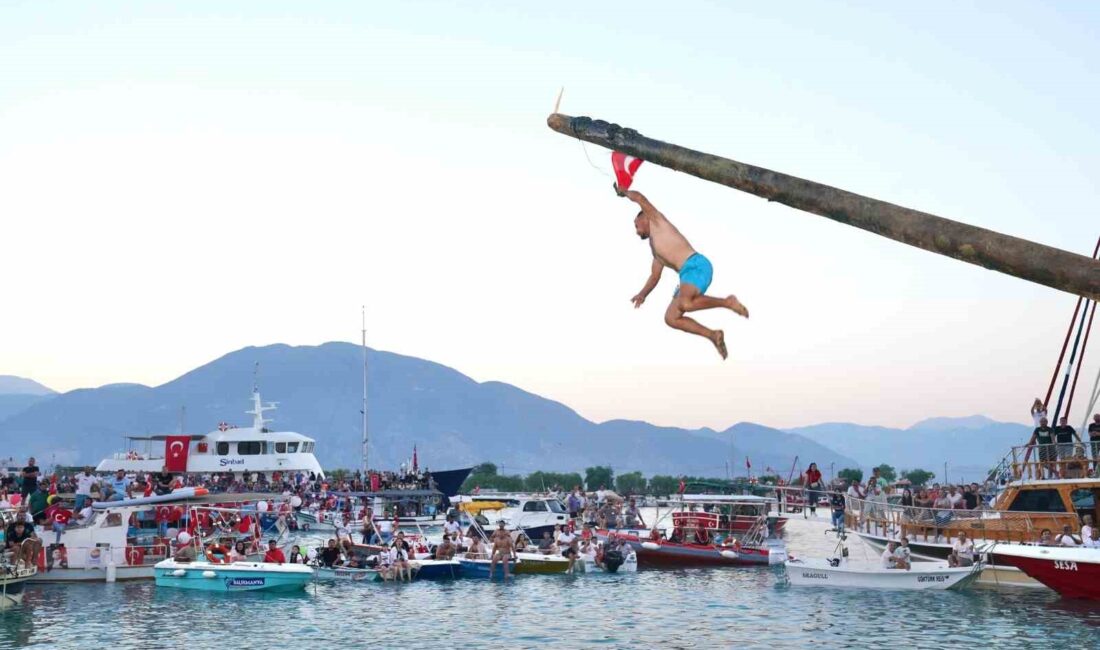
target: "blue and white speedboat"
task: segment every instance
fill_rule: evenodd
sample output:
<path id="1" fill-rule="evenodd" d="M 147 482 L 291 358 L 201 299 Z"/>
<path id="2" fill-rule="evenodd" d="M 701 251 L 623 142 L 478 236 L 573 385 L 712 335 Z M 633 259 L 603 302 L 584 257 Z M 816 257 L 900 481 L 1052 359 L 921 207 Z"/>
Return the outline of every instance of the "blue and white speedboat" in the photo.
<path id="1" fill-rule="evenodd" d="M 411 560 L 409 563 L 415 580 L 441 580 L 452 579 L 462 577 L 463 573 L 463 567 L 460 561 L 456 560 L 435 560 L 427 559 L 423 560 Z"/>
<path id="2" fill-rule="evenodd" d="M 305 565 L 250 562 L 216 563 L 203 561 L 183 562 L 170 559 L 157 563 L 154 568 L 156 586 L 219 592 L 253 591 L 274 592 L 290 592 L 304 589 L 313 577 L 314 570 Z"/>
<path id="3" fill-rule="evenodd" d="M 488 578 L 490 575 L 491 561 L 488 559 L 468 559 L 464 557 L 458 560 L 461 566 L 462 577 L 481 578 Z M 499 561 L 493 571 L 493 577 L 499 576 L 503 578 L 504 572 L 504 563 Z M 511 576 L 515 575 L 516 561 L 513 560 L 508 563 L 508 574 Z"/>

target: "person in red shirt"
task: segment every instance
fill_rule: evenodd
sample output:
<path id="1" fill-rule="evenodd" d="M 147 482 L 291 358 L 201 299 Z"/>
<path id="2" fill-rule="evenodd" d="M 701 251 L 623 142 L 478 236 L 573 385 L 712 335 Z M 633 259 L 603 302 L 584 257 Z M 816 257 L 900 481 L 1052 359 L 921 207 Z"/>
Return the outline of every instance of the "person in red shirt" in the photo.
<path id="1" fill-rule="evenodd" d="M 55 544 L 60 544 L 62 533 L 72 518 L 72 512 L 66 509 L 56 495 L 50 497 L 50 504 L 44 512 L 47 521 L 55 533 Z"/>
<path id="2" fill-rule="evenodd" d="M 811 462 L 804 476 L 804 486 L 807 502 L 804 508 L 804 517 L 806 506 L 809 510 L 809 515 L 816 517 L 816 508 L 821 495 L 822 487 L 822 474 L 818 469 L 816 464 Z"/>
<path id="3" fill-rule="evenodd" d="M 272 539 L 269 542 L 269 546 L 263 558 L 263 562 L 268 563 L 272 563 L 283 564 L 287 562 L 284 554 L 281 549 L 277 548 L 276 544 L 276 540 Z"/>

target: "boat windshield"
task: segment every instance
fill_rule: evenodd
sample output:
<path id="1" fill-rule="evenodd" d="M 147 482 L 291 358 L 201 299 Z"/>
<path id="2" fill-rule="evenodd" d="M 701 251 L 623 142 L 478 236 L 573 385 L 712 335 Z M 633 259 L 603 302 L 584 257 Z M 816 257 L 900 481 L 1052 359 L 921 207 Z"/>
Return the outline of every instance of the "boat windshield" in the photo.
<path id="1" fill-rule="evenodd" d="M 557 500 L 548 500 L 547 504 L 549 507 L 550 511 L 555 513 L 560 514 L 566 513 L 566 510 L 561 502 Z"/>

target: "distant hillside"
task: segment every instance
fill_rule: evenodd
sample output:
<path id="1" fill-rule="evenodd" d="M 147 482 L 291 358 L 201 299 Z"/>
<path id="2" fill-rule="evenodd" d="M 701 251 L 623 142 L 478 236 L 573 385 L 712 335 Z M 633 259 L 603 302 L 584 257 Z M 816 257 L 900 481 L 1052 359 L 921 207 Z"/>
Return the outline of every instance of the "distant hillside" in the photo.
<path id="1" fill-rule="evenodd" d="M 933 418 L 919 422 L 908 429 L 899 429 L 843 423 L 829 423 L 788 429 L 788 431 L 810 438 L 840 453 L 857 459 L 862 467 L 867 468 L 886 463 L 900 469 L 922 468 L 934 472 L 942 480 L 944 462 L 948 463 L 948 479 L 953 480 L 980 480 L 1012 447 L 1025 444 L 1031 435 L 1032 426 L 1022 424 L 996 422 L 981 415 L 962 418 Z"/>
<path id="2" fill-rule="evenodd" d="M 31 379 L 9 375 L 0 375 L 0 395 L 25 395 L 42 396 L 54 394 L 55 391 Z"/>
<path id="3" fill-rule="evenodd" d="M 493 460 L 505 471 L 580 470 L 588 466 L 611 464 L 617 471 L 724 476 L 727 462 L 734 473 L 744 473 L 744 456 L 752 458 L 754 472 L 761 473 L 767 465 L 783 470 L 798 453 L 815 456 L 819 464 L 855 462 L 802 437 L 757 425 L 741 424 L 721 433 L 708 430 L 696 431 L 618 420 L 596 425 L 564 405 L 500 382 L 478 382 L 448 367 L 417 358 L 370 350 L 369 355 L 369 409 L 373 467 L 396 467 L 418 445 L 421 465 L 440 469 Z M 221 421 L 245 423 L 255 364 L 259 363 L 259 383 L 264 400 L 280 402 L 272 427 L 300 432 L 318 439 L 317 454 L 325 467 L 354 467 L 359 463 L 362 350 L 347 342 L 320 345 L 251 347 L 230 353 L 159 387 L 122 384 L 73 391 L 33 405 L 0 422 L 0 438 L 15 457 L 31 454 L 65 463 L 94 462 L 123 446 L 122 436 L 178 431 L 181 405 L 186 407 L 186 430 L 191 433 L 206 433 Z"/>
<path id="4" fill-rule="evenodd" d="M 26 409 L 35 404 L 44 400 L 51 399 L 52 395 L 10 394 L 0 394 L 0 422 L 9 417 Z"/>

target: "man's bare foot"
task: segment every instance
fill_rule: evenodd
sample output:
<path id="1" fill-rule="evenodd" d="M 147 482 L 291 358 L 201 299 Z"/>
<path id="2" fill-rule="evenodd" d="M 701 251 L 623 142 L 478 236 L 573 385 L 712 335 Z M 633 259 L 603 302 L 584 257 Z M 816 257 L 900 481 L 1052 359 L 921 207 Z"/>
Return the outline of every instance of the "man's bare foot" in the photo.
<path id="1" fill-rule="evenodd" d="M 727 307 L 736 313 L 746 318 L 749 318 L 749 312 L 745 306 L 739 301 L 735 295 L 729 295 L 726 299 Z"/>
<path id="2" fill-rule="evenodd" d="M 721 330 L 715 330 L 711 338 L 712 342 L 715 346 L 723 360 L 727 359 L 728 353 L 724 338 L 724 332 Z"/>

